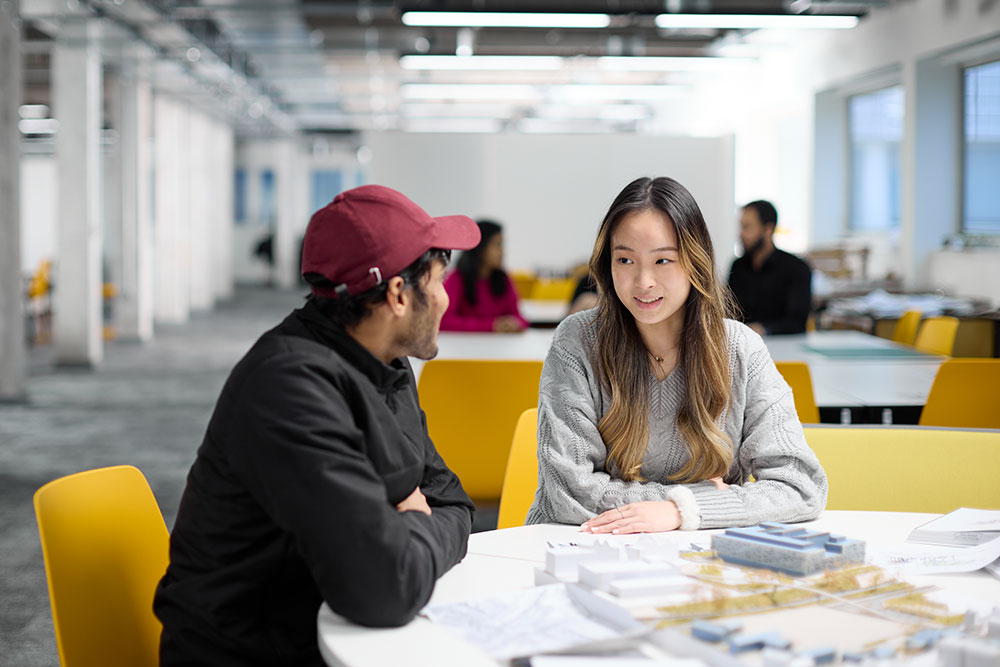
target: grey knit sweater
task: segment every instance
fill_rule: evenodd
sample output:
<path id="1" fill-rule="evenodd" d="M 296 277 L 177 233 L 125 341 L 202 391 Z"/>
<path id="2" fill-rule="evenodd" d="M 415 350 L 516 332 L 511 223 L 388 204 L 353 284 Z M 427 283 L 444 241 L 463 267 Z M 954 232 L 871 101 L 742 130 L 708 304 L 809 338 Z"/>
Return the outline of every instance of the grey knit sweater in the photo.
<path id="1" fill-rule="evenodd" d="M 795 410 L 791 389 L 779 374 L 760 336 L 743 324 L 726 319 L 732 394 L 730 406 L 717 421 L 735 445 L 734 460 L 724 480 L 732 486 L 722 491 L 709 481 L 683 485 L 669 483 L 666 478 L 680 469 L 690 455 L 675 421 L 687 383 L 680 365 L 661 383 L 650 373 L 650 439 L 640 472 L 646 482 L 623 482 L 611 462 L 606 461 L 606 448 L 596 426 L 611 403 L 610 396 L 601 390 L 589 355 L 596 345 L 594 322 L 595 309 L 567 317 L 558 327 L 541 376 L 538 422 L 539 484 L 526 523 L 581 523 L 601 512 L 632 502 L 673 499 L 680 511 L 683 529 L 713 528 L 756 524 L 763 521 L 800 521 L 815 518 L 826 505 L 827 479 L 816 457 L 807 444 Z"/>

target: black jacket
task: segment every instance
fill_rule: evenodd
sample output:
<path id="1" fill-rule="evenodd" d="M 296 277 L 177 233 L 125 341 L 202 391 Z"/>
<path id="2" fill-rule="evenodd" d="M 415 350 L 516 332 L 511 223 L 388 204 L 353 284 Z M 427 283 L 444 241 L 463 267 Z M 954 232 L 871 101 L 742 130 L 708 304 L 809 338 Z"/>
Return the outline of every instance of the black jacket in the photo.
<path id="1" fill-rule="evenodd" d="M 321 665 L 316 632 L 317 611 L 322 601 L 350 620 L 370 627 L 406 624 L 430 598 L 436 579 L 465 556 L 473 506 L 456 476 L 445 466 L 428 436 L 411 369 L 405 358 L 386 366 L 325 317 L 310 303 L 262 336 L 232 372 L 223 389 L 188 479 L 170 542 L 170 565 L 156 592 L 154 610 L 164 625 L 161 647 L 161 665 Z M 418 486 L 426 497 L 433 515 L 394 508 Z"/>
<path id="2" fill-rule="evenodd" d="M 747 323 L 758 322 L 763 326 L 768 334 L 792 334 L 805 332 L 807 320 L 811 309 L 811 270 L 808 264 L 794 255 L 775 248 L 758 271 L 754 269 L 750 255 L 745 254 L 733 262 L 729 278 L 729 285 L 742 312 L 742 321 Z"/>

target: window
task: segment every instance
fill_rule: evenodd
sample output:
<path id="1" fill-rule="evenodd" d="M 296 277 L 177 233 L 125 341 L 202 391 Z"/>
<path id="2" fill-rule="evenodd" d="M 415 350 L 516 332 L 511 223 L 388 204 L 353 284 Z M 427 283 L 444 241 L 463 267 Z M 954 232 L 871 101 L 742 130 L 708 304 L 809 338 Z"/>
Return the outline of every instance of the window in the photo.
<path id="1" fill-rule="evenodd" d="M 850 229 L 857 231 L 877 231 L 898 229 L 900 221 L 900 144 L 903 132 L 904 96 L 903 86 L 894 86 L 872 92 L 850 97 L 848 115 L 850 147 Z"/>
<path id="2" fill-rule="evenodd" d="M 245 169 L 238 169 L 235 171 L 234 184 L 234 215 L 236 224 L 245 224 L 247 219 L 247 174 Z"/>
<path id="3" fill-rule="evenodd" d="M 343 181 L 341 172 L 333 170 L 314 170 L 311 176 L 311 212 L 314 212 L 330 203 L 334 197 L 342 191 L 343 187 Z"/>
<path id="4" fill-rule="evenodd" d="M 1000 233 L 1000 60 L 966 69 L 964 75 L 965 104 L 964 123 L 963 210 L 963 231 L 971 233 Z"/>
<path id="5" fill-rule="evenodd" d="M 260 175 L 260 200 L 259 219 L 260 223 L 267 225 L 273 224 L 276 220 L 275 175 L 272 170 L 267 169 L 262 171 Z"/>

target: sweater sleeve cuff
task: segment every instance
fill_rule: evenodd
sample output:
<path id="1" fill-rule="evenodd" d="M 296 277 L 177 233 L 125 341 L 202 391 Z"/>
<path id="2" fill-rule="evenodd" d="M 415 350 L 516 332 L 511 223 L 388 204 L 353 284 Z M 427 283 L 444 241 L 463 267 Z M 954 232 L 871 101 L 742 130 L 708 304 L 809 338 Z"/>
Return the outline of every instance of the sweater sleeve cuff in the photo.
<path id="1" fill-rule="evenodd" d="M 698 506 L 694 496 L 690 489 L 684 486 L 678 486 L 671 490 L 667 495 L 667 499 L 674 502 L 678 509 L 681 519 L 680 530 L 697 530 L 701 522 L 701 518 L 698 510 Z"/>
<path id="2" fill-rule="evenodd" d="M 748 517 L 746 509 L 738 493 L 733 488 L 725 489 L 718 489 L 713 482 L 702 482 L 684 487 L 692 495 L 699 517 L 698 527 L 704 529 L 748 525 Z"/>

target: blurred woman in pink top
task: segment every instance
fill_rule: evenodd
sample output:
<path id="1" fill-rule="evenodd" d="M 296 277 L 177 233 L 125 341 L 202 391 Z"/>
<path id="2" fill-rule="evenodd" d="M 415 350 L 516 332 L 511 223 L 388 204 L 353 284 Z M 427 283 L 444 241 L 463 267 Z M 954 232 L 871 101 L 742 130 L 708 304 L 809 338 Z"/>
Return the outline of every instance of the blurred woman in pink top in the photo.
<path id="1" fill-rule="evenodd" d="M 478 247 L 462 253 L 457 262 L 456 268 L 443 282 L 451 303 L 441 321 L 441 331 L 519 332 L 529 326 L 518 310 L 518 297 L 512 282 L 503 269 L 503 244 L 502 227 L 493 221 L 483 220 L 477 222 L 482 237 Z"/>

